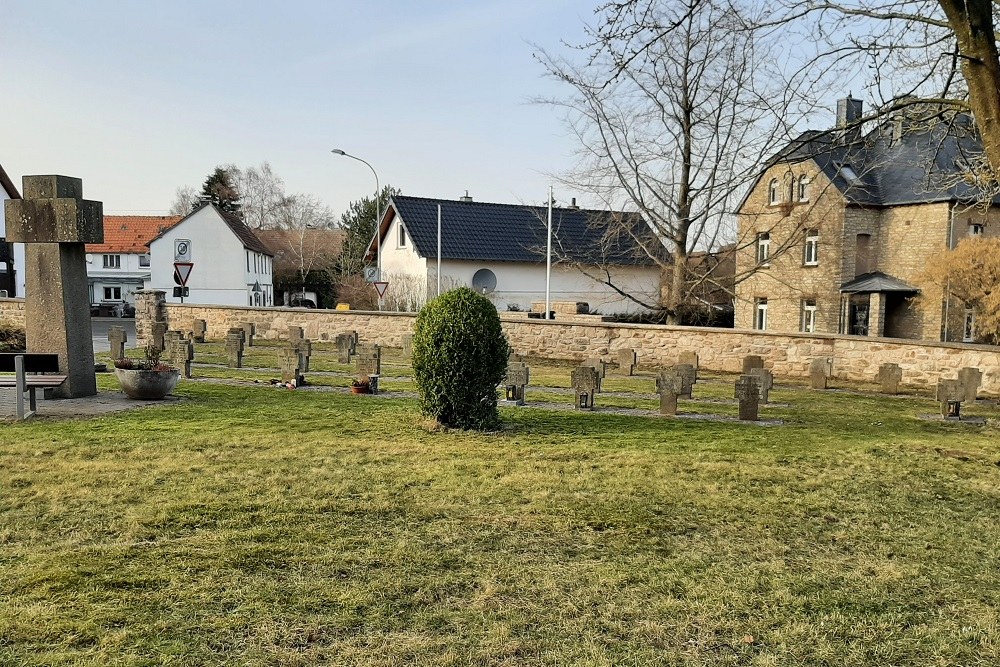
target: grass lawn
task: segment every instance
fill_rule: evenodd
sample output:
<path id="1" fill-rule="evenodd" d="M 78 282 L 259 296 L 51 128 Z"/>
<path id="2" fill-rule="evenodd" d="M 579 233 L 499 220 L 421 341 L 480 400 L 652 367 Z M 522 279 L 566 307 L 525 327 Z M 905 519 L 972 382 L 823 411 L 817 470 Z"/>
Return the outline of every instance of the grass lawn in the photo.
<path id="1" fill-rule="evenodd" d="M 762 416 L 786 421 L 775 427 L 527 409 L 503 409 L 506 428 L 497 434 L 427 431 L 414 400 L 181 381 L 180 402 L 95 419 L 0 425 L 0 666 L 46 665 L 992 665 L 1000 664 L 1000 429 L 919 420 L 937 408 L 931 401 L 778 388 Z M 532 369 L 533 384 L 567 385 L 569 371 Z M 649 378 L 614 380 L 615 391 L 652 391 Z M 707 384 L 695 392 L 731 396 L 731 386 Z M 979 404 L 972 412 L 998 418 L 997 407 Z M 638 396 L 631 405 L 653 408 L 656 402 Z"/>

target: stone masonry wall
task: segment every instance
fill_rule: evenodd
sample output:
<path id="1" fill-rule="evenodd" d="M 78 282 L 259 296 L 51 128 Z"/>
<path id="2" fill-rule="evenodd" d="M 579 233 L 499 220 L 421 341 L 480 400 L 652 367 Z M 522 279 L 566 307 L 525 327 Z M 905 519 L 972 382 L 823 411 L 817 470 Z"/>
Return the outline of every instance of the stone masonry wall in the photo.
<path id="1" fill-rule="evenodd" d="M 738 373 L 745 355 L 760 355 L 777 378 L 804 380 L 808 377 L 810 361 L 818 357 L 833 358 L 834 378 L 874 383 L 879 365 L 892 361 L 903 368 L 903 385 L 930 390 L 940 378 L 954 378 L 959 368 L 973 365 L 984 372 L 981 396 L 1000 397 L 1000 347 L 818 334 L 775 333 L 743 330 L 601 323 L 589 321 L 527 319 L 523 314 L 501 314 L 504 329 L 517 353 L 554 359 L 579 361 L 598 356 L 610 357 L 617 349 L 632 348 L 638 352 L 640 368 L 656 368 L 676 363 L 682 351 L 698 352 L 702 369 Z M 190 330 L 194 318 L 206 319 L 208 338 L 221 339 L 229 328 L 248 321 L 256 324 L 257 335 L 266 339 L 284 338 L 289 325 L 303 326 L 305 335 L 314 340 L 332 340 L 337 333 L 356 329 L 362 341 L 400 348 L 403 335 L 412 331 L 416 315 L 410 314 L 277 308 L 259 308 L 170 304 L 165 307 L 171 329 Z M 137 319 L 137 331 L 146 330 Z"/>
<path id="2" fill-rule="evenodd" d="M 11 325 L 21 328 L 25 328 L 24 302 L 24 298 L 0 298 L 0 323 Z"/>

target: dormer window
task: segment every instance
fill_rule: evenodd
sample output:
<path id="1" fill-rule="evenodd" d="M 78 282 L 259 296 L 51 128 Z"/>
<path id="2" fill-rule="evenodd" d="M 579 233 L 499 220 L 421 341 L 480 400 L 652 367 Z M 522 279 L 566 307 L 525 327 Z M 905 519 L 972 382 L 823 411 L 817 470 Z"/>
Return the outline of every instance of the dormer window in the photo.
<path id="1" fill-rule="evenodd" d="M 805 175 L 801 175 L 797 181 L 797 197 L 798 201 L 803 202 L 809 201 L 809 178 Z"/>
<path id="2" fill-rule="evenodd" d="M 860 185 L 861 181 L 857 174 L 850 165 L 843 163 L 838 163 L 836 166 L 841 176 L 851 185 Z"/>
<path id="3" fill-rule="evenodd" d="M 768 189 L 768 202 L 772 205 L 780 202 L 780 191 L 778 179 L 772 179 L 769 184 Z"/>

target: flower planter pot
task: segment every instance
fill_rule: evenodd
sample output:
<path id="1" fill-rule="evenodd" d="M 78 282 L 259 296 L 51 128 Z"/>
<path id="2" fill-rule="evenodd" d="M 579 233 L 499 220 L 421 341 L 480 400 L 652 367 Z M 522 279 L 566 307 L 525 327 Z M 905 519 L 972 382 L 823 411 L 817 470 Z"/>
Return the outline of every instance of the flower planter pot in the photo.
<path id="1" fill-rule="evenodd" d="M 353 394 L 369 394 L 369 386 L 351 386 L 350 389 Z"/>
<path id="2" fill-rule="evenodd" d="M 179 381 L 180 373 L 179 369 L 158 370 L 121 369 L 117 368 L 114 371 L 124 393 L 130 398 L 140 400 L 158 400 L 162 399 L 173 390 Z"/>

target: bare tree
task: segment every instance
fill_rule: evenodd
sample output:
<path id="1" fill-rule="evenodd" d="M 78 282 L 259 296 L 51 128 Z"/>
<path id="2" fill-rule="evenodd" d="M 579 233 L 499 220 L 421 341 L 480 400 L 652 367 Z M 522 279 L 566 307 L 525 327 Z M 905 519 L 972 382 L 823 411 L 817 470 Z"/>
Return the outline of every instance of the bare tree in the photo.
<path id="1" fill-rule="evenodd" d="M 185 216 L 193 210 L 199 200 L 199 195 L 197 190 L 191 186 L 183 186 L 177 188 L 175 192 L 175 198 L 169 209 L 169 214 Z"/>
<path id="2" fill-rule="evenodd" d="M 289 205 L 284 182 L 273 170 L 266 160 L 258 166 L 240 168 L 233 164 L 224 167 L 230 175 L 234 186 L 241 196 L 241 208 L 245 223 L 253 229 L 264 229 L 281 225 L 276 222 Z"/>
<path id="3" fill-rule="evenodd" d="M 609 208 L 635 210 L 653 235 L 644 234 L 627 215 L 620 217 L 624 224 L 607 225 L 608 238 L 627 233 L 669 276 L 669 286 L 658 305 L 666 312 L 667 321 L 676 323 L 679 310 L 691 291 L 688 257 L 694 249 L 713 249 L 736 236 L 734 212 L 743 193 L 756 176 L 763 156 L 785 139 L 798 117 L 792 113 L 791 94 L 775 71 L 771 52 L 775 35 L 748 28 L 747 8 L 720 0 L 635 0 L 609 3 L 600 10 L 602 21 L 588 32 L 591 41 L 578 52 L 587 56 L 577 63 L 541 50 L 537 56 L 551 76 L 565 83 L 573 90 L 569 98 L 542 100 L 564 110 L 567 125 L 580 144 L 576 169 L 560 178 L 569 187 L 597 195 Z M 602 282 L 614 286 L 609 273 Z"/>

